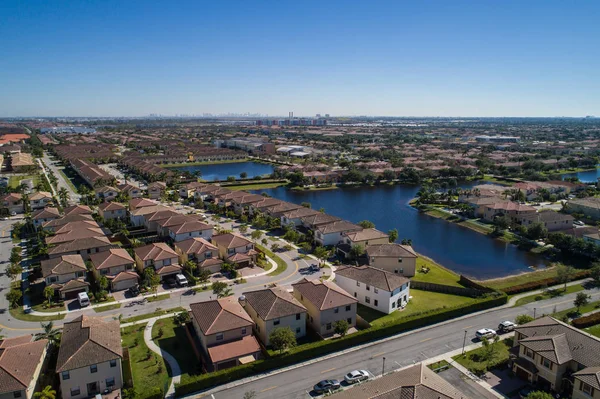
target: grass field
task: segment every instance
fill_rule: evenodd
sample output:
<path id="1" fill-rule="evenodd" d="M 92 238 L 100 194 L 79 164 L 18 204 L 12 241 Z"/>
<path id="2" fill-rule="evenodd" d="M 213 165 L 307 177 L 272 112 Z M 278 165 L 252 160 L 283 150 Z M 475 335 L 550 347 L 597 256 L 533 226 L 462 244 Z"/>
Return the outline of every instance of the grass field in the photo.
<path id="1" fill-rule="evenodd" d="M 560 320 L 565 316 L 571 317 L 575 317 L 578 315 L 576 306 L 562 311 L 554 313 L 552 316 Z M 580 308 L 579 313 L 580 314 L 591 312 L 595 310 L 600 309 L 600 301 L 594 301 Z"/>
<path id="2" fill-rule="evenodd" d="M 140 315 L 127 318 L 125 318 L 121 321 L 123 324 L 128 323 L 139 321 L 147 319 L 164 315 L 169 313 L 180 312 L 186 310 L 182 307 L 175 307 L 177 308 L 173 308 L 164 310 L 158 310 L 154 312 Z"/>
<path id="3" fill-rule="evenodd" d="M 148 302 L 152 302 L 161 301 L 170 298 L 170 294 L 166 293 L 168 294 L 162 294 L 155 296 L 146 297 L 146 298 Z"/>
<path id="4" fill-rule="evenodd" d="M 590 327 L 584 329 L 584 331 L 588 332 L 588 333 L 600 338 L 600 324 L 597 324 L 597 325 Z"/>
<path id="5" fill-rule="evenodd" d="M 25 321 L 36 322 L 43 322 L 48 321 L 61 320 L 65 318 L 65 314 L 57 315 L 40 316 L 36 315 L 29 314 L 25 314 L 22 307 L 19 307 L 15 309 L 11 308 L 9 312 L 11 316 L 19 320 Z"/>
<path id="6" fill-rule="evenodd" d="M 269 257 L 274 260 L 277 264 L 277 268 L 273 271 L 268 274 L 270 276 L 278 275 L 285 271 L 287 269 L 287 265 L 285 261 L 268 249 L 260 245 L 256 244 L 255 243 L 256 248 L 265 253 L 265 255 Z"/>
<path id="7" fill-rule="evenodd" d="M 580 284 L 575 284 L 577 285 L 568 286 L 565 292 L 562 287 L 556 289 L 548 290 L 544 293 L 531 295 L 518 299 L 514 306 L 520 306 L 540 300 L 548 299 L 567 294 L 572 293 L 583 291 L 584 287 Z"/>
<path id="8" fill-rule="evenodd" d="M 274 182 L 270 183 L 255 184 L 237 185 L 230 186 L 226 185 L 223 185 L 224 188 L 227 188 L 231 190 L 237 191 L 246 190 L 254 190 L 267 189 L 274 188 L 287 185 L 287 182 Z"/>
<path id="9" fill-rule="evenodd" d="M 33 183 L 34 187 L 36 187 L 40 182 L 40 176 L 36 174 L 37 175 L 18 175 L 10 176 L 8 186 L 12 188 L 16 188 L 19 187 L 21 180 L 31 179 Z"/>
<path id="10" fill-rule="evenodd" d="M 162 357 L 149 350 L 144 341 L 143 334 L 146 324 L 122 328 L 122 340 L 123 346 L 129 348 L 130 361 L 132 370 L 135 393 L 135 398 L 146 398 L 151 396 L 157 394 L 156 389 L 163 389 L 168 386 L 170 378 L 167 371 L 167 367 Z"/>
<path id="11" fill-rule="evenodd" d="M 418 281 L 434 283 L 455 286 L 462 287 L 459 283 L 459 275 L 441 266 L 431 259 L 420 255 L 416 262 L 416 273 L 412 280 Z M 419 272 L 423 266 L 428 267 L 430 271 L 427 273 Z"/>
<path id="12" fill-rule="evenodd" d="M 480 371 L 505 362 L 509 360 L 509 350 L 511 346 L 507 340 L 503 340 L 491 344 L 489 348 L 482 347 L 465 353 L 465 355 L 455 355 L 452 359 L 466 368 L 473 372 Z"/>
<path id="13" fill-rule="evenodd" d="M 461 296 L 411 289 L 412 298 L 404 310 L 394 312 L 388 315 L 359 304 L 357 313 L 364 319 L 374 326 L 386 324 L 413 315 L 446 307 L 461 306 L 476 301 L 476 299 Z"/>
<path id="14" fill-rule="evenodd" d="M 58 305 L 47 308 L 44 307 L 45 303 L 41 303 L 31 306 L 32 310 L 36 311 L 37 312 L 50 312 L 48 313 L 64 311 L 65 310 L 65 306 L 64 305 L 60 306 Z"/>
<path id="15" fill-rule="evenodd" d="M 504 278 L 482 281 L 483 284 L 492 288 L 496 289 L 500 289 L 522 284 L 543 279 L 556 277 L 556 268 L 545 268 L 540 270 L 533 272 L 524 273 L 517 275 Z"/>

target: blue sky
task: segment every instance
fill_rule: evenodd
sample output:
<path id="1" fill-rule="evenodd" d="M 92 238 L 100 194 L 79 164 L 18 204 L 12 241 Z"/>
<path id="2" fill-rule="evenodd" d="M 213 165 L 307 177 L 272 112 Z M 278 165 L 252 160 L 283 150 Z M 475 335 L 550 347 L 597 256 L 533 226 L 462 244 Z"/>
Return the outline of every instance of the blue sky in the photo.
<path id="1" fill-rule="evenodd" d="M 258 112 L 273 115 L 329 113 L 335 115 L 454 116 L 561 116 L 600 115 L 600 1 L 594 1 L 357 1 L 109 1 L 78 1 L 4 0 L 0 2 L 0 116 L 139 116 L 148 114 Z"/>

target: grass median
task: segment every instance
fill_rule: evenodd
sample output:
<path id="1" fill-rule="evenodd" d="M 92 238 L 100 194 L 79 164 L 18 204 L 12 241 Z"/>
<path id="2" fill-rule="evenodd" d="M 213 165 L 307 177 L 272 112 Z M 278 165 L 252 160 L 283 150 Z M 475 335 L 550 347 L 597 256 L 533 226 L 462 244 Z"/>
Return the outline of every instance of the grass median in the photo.
<path id="1" fill-rule="evenodd" d="M 153 302 L 165 300 L 170 298 L 170 294 L 166 293 L 168 294 L 162 294 L 154 296 L 146 297 L 148 303 L 149 302 Z"/>
<path id="2" fill-rule="evenodd" d="M 260 250 L 262 252 L 267 256 L 276 262 L 277 266 L 277 268 L 273 271 L 267 274 L 270 276 L 273 276 L 278 275 L 284 272 L 287 268 L 287 263 L 282 259 L 270 250 L 265 247 L 261 246 L 262 245 L 255 244 L 256 248 Z"/>
<path id="3" fill-rule="evenodd" d="M 117 309 L 121 308 L 121 304 L 119 303 L 113 303 L 115 304 L 105 305 L 107 306 L 94 307 L 93 310 L 97 313 L 99 313 Z"/>
<path id="4" fill-rule="evenodd" d="M 37 322 L 43 322 L 50 321 L 61 320 L 65 318 L 65 314 L 55 315 L 41 316 L 29 314 L 24 313 L 23 308 L 19 307 L 20 308 L 10 309 L 9 311 L 11 316 L 17 319 L 22 321 Z"/>
<path id="5" fill-rule="evenodd" d="M 575 284 L 577 285 L 568 286 L 565 292 L 562 286 L 559 288 L 549 289 L 544 292 L 528 296 L 518 299 L 514 306 L 522 306 L 534 302 L 542 300 L 549 299 L 568 294 L 583 291 L 584 287 L 580 284 Z"/>
<path id="6" fill-rule="evenodd" d="M 122 319 L 121 322 L 122 324 L 135 322 L 152 318 L 157 317 L 163 316 L 170 313 L 174 313 L 184 311 L 186 310 L 182 307 L 173 308 L 164 310 L 160 309 L 155 311 L 154 312 L 135 316 L 127 318 Z"/>

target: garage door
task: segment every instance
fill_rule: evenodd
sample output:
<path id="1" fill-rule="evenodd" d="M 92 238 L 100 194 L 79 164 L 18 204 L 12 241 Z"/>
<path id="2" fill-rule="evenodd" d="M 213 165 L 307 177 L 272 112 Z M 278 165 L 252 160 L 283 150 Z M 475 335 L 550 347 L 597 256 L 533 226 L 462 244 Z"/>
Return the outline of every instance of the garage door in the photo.
<path id="1" fill-rule="evenodd" d="M 86 292 L 85 288 L 82 289 L 70 291 L 65 293 L 65 299 L 73 299 L 77 298 L 79 292 Z"/>
<path id="2" fill-rule="evenodd" d="M 520 367 L 517 367 L 516 370 L 516 375 L 520 378 L 525 380 L 529 380 L 529 373 Z"/>
<path id="3" fill-rule="evenodd" d="M 127 279 L 129 280 L 124 280 L 116 282 L 112 286 L 113 291 L 116 291 L 125 290 L 137 284 L 137 280 L 135 279 Z"/>

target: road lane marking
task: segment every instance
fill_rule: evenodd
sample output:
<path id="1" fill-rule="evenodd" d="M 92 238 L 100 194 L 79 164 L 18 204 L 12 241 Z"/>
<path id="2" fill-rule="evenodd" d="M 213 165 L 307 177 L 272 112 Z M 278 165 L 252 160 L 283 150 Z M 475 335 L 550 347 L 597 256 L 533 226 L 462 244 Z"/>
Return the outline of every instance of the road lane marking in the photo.
<path id="1" fill-rule="evenodd" d="M 434 338 L 432 337 L 428 338 L 427 338 L 420 341 L 420 343 L 422 343 L 430 340 Z"/>
<path id="2" fill-rule="evenodd" d="M 279 386 L 272 386 L 268 388 L 266 388 L 260 391 L 261 393 L 264 392 L 277 388 Z"/>
<path id="3" fill-rule="evenodd" d="M 469 326 L 464 327 L 465 330 L 473 327 L 473 325 L 469 325 Z"/>
<path id="4" fill-rule="evenodd" d="M 373 355 L 372 355 L 371 359 L 372 358 L 385 354 L 387 352 L 381 352 Z"/>
<path id="5" fill-rule="evenodd" d="M 321 375 L 322 374 L 335 370 L 336 370 L 335 366 L 334 368 L 326 369 L 328 370 L 321 371 Z"/>

